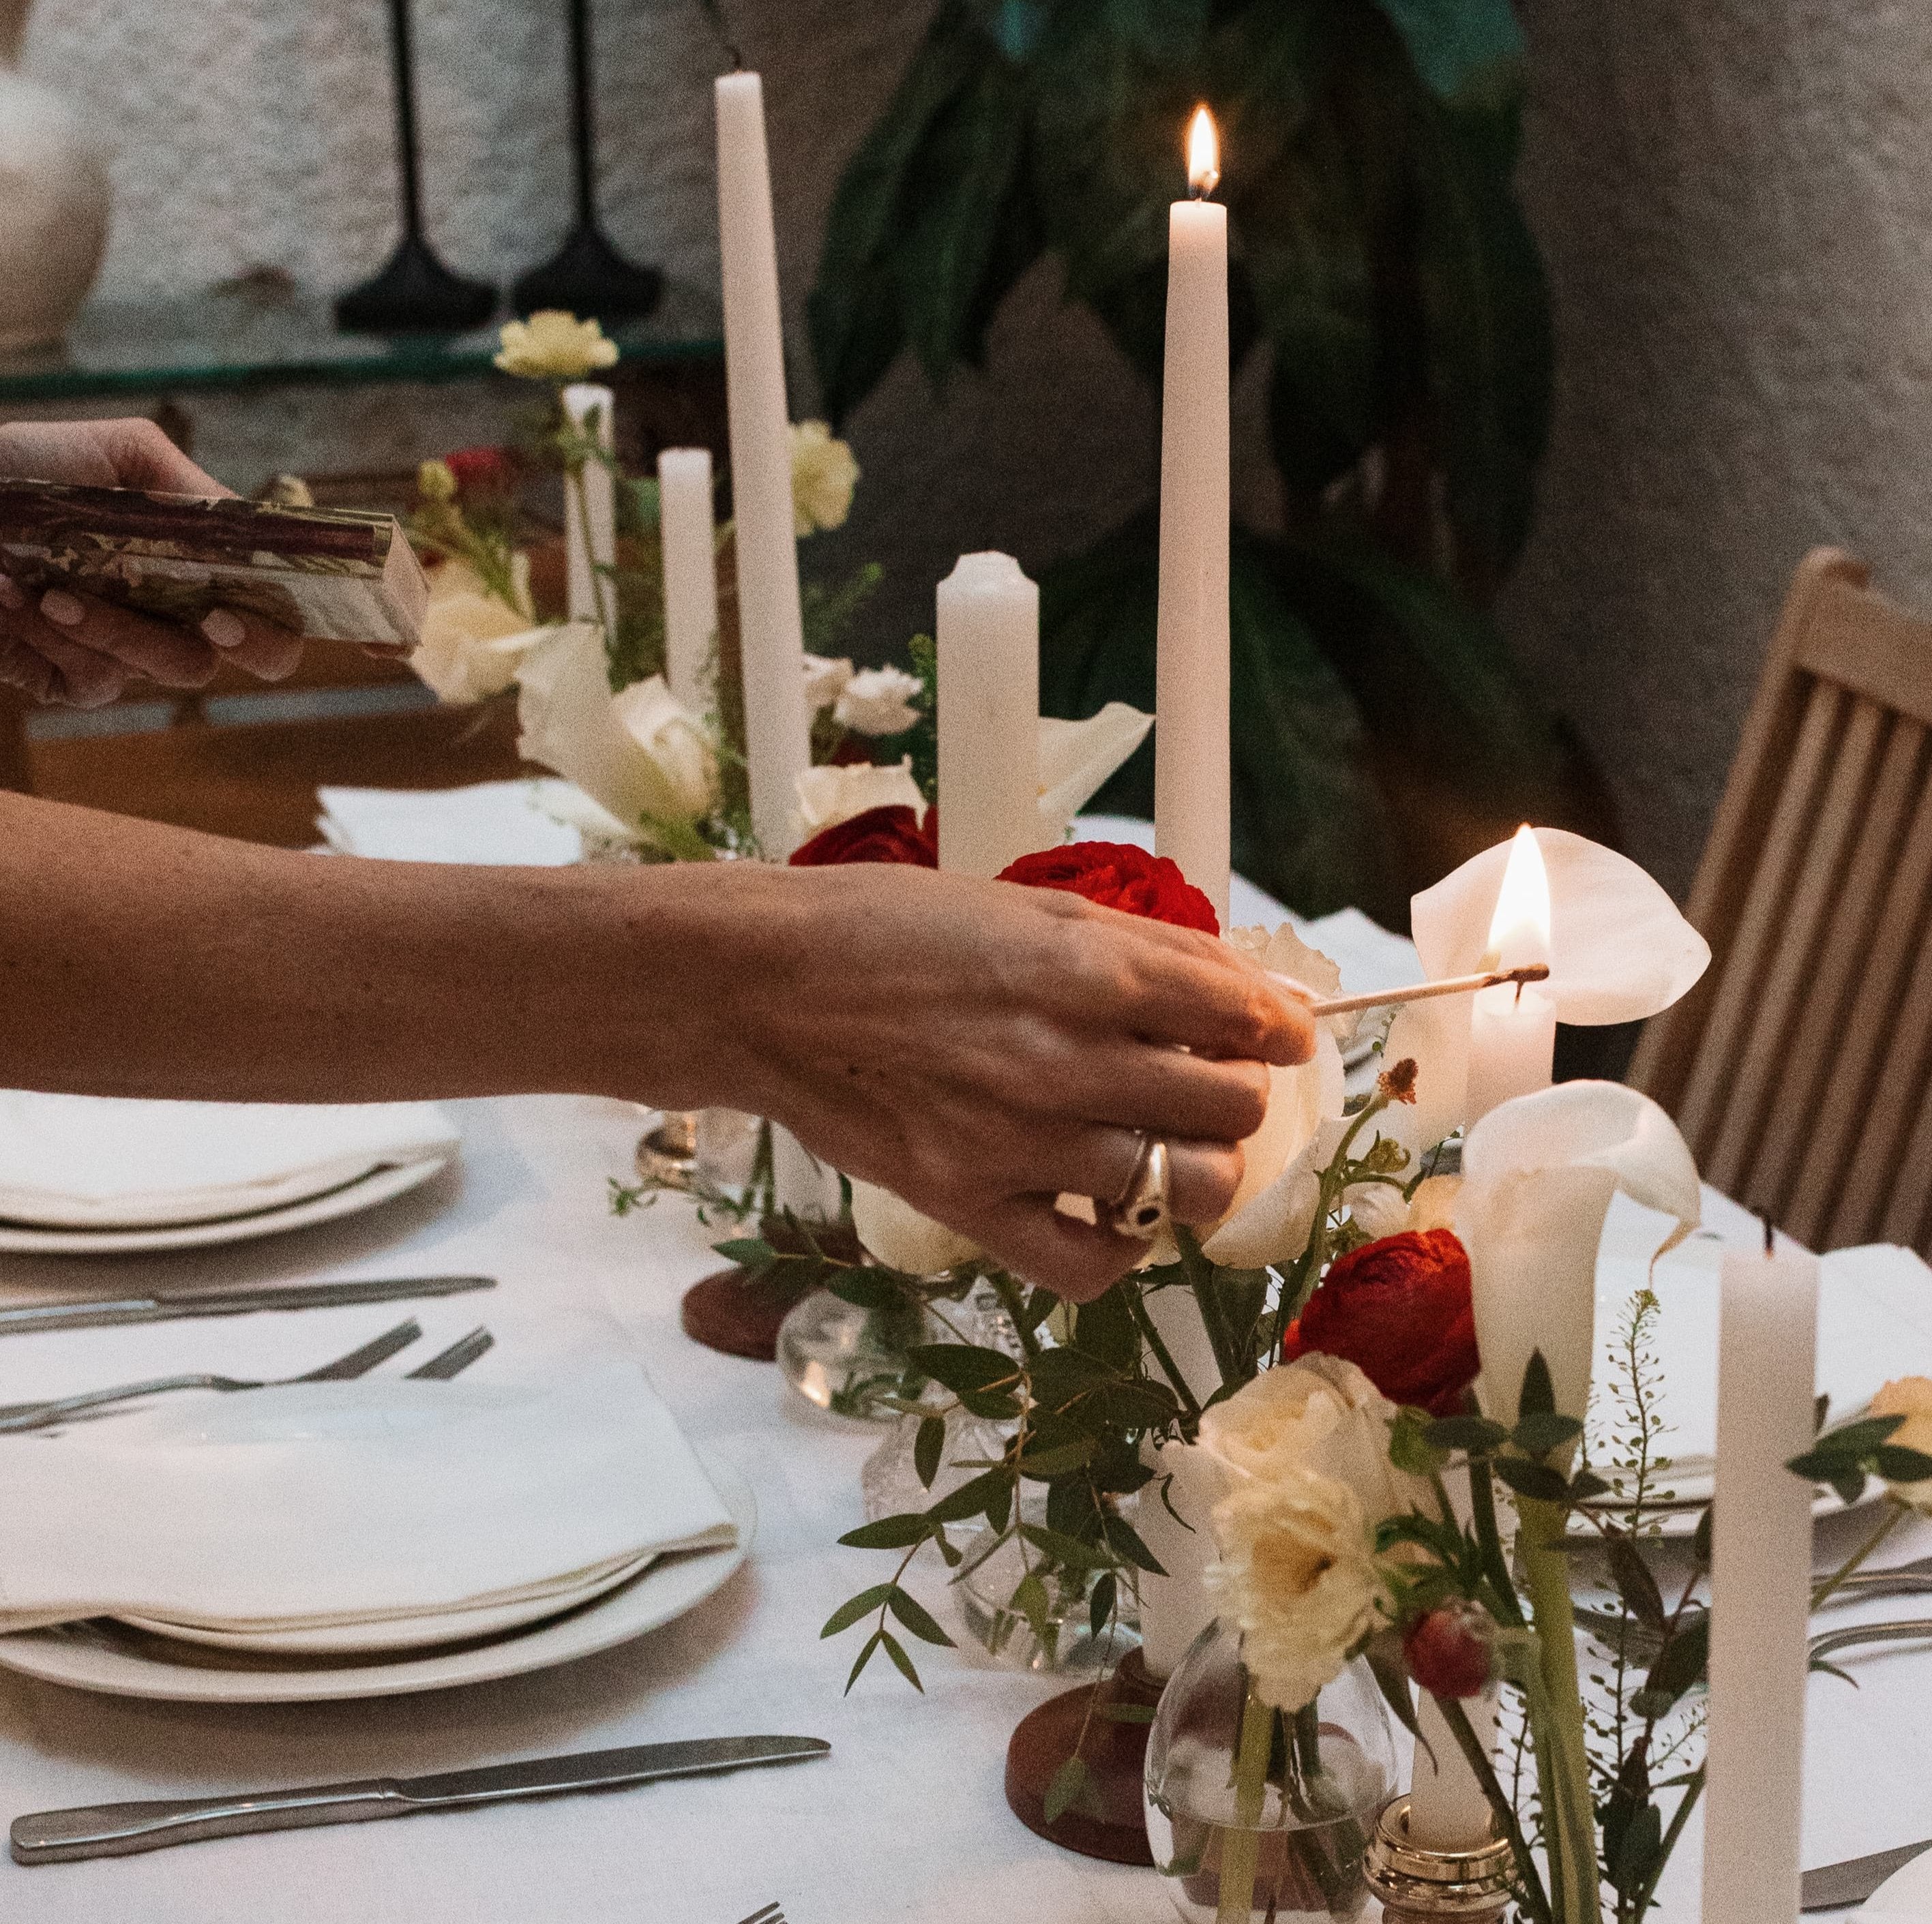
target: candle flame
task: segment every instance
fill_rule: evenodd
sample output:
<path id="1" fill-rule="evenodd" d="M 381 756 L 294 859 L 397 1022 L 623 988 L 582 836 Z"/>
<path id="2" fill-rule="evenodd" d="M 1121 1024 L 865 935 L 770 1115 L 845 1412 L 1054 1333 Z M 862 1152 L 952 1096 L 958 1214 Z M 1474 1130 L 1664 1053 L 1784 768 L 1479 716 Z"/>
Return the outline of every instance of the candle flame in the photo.
<path id="1" fill-rule="evenodd" d="M 1205 104 L 1198 107 L 1190 124 L 1186 142 L 1188 175 L 1190 187 L 1197 198 L 1212 193 L 1220 177 L 1219 136 L 1216 123 Z"/>
<path id="2" fill-rule="evenodd" d="M 1534 831 L 1527 823 L 1519 829 L 1512 844 L 1488 935 L 1488 966 L 1511 968 L 1550 961 L 1551 901 L 1546 868 Z"/>

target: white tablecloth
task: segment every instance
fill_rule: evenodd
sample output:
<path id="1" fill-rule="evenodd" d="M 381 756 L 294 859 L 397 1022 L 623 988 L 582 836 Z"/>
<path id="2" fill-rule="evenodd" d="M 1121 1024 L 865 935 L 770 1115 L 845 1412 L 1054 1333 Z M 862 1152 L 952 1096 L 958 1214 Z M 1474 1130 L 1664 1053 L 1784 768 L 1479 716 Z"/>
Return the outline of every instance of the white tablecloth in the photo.
<path id="1" fill-rule="evenodd" d="M 1000 1785 L 1006 1737 L 1024 1712 L 1062 1685 L 998 1670 L 972 1650 L 920 1653 L 927 1694 L 916 1696 L 884 1664 L 842 1698 L 855 1640 L 818 1641 L 818 1627 L 844 1598 L 885 1574 L 885 1557 L 836 1548 L 836 1536 L 862 1520 L 857 1473 L 876 1433 L 832 1428 L 785 1407 L 773 1368 L 722 1357 L 688 1342 L 676 1326 L 681 1289 L 716 1264 L 689 1206 L 668 1199 L 626 1221 L 608 1214 L 606 1179 L 628 1171 L 639 1115 L 616 1104 L 548 1098 L 457 1104 L 467 1137 L 460 1170 L 366 1218 L 223 1251 L 109 1265 L 7 1258 L 0 1278 L 5 1296 L 346 1275 L 482 1270 L 502 1279 L 500 1297 L 462 1299 L 488 1320 L 598 1298 L 619 1317 L 692 1440 L 734 1463 L 754 1488 L 761 1518 L 752 1561 L 708 1605 L 632 1644 L 547 1674 L 428 1695 L 321 1707 L 198 1707 L 88 1696 L 0 1672 L 0 1818 L 52 1806 L 448 1770 L 514 1758 L 680 1737 L 758 1731 L 820 1734 L 834 1746 L 825 1763 L 471 1812 L 205 1843 L 145 1857 L 28 1870 L 0 1863 L 0 1917 L 21 1924 L 732 1924 L 775 1899 L 791 1924 L 1168 1923 L 1174 1914 L 1156 1876 L 1067 1856 L 1030 1836 L 1006 1811 Z M 1805 1862 L 1815 1864 L 1932 1833 L 1926 1658 L 1876 1653 L 1858 1659 L 1862 1691 L 1823 1677 L 1812 1684 Z M 1670 1884 L 1676 1924 L 1694 1917 L 1697 1861 L 1690 1839 Z M 1898 1543 L 1899 1558 L 1932 1549 L 1930 1530 Z"/>

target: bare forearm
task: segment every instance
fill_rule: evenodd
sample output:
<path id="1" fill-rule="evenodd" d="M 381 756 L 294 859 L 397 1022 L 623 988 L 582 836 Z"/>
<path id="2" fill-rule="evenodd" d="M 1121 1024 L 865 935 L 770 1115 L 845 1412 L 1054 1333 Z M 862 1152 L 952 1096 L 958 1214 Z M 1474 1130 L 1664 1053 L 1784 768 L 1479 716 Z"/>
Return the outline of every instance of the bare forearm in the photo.
<path id="1" fill-rule="evenodd" d="M 678 966 L 697 943 L 692 889 L 674 872 L 490 869 L 326 859 L 261 848 L 14 796 L 0 796 L 0 1084 L 82 1092 L 229 1099 L 353 1101 L 548 1090 L 655 1095 L 654 1083 L 682 1090 L 704 1053 L 704 1009 Z"/>

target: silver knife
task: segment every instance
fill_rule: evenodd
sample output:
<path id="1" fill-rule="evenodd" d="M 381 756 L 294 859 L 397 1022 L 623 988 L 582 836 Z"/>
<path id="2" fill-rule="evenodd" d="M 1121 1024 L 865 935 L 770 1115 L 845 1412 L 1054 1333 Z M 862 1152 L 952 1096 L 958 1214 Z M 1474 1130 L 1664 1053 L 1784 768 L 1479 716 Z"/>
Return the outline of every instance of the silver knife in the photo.
<path id="1" fill-rule="evenodd" d="M 356 1280 L 200 1293 L 165 1293 L 121 1299 L 68 1300 L 0 1307 L 0 1335 L 106 1326 L 275 1311 L 344 1306 L 442 1296 L 494 1288 L 496 1280 L 490 1277 L 454 1275 L 397 1279 Z"/>
<path id="2" fill-rule="evenodd" d="M 662 1743 L 546 1758 L 405 1779 L 377 1779 L 214 1798 L 124 1803 L 31 1814 L 15 1819 L 10 1830 L 11 1853 L 17 1863 L 31 1865 L 144 1852 L 200 1839 L 250 1833 L 374 1820 L 574 1791 L 604 1789 L 824 1756 L 831 1746 L 814 1737 L 752 1736 Z"/>
<path id="3" fill-rule="evenodd" d="M 1860 1904 L 1872 1896 L 1889 1877 L 1932 1848 L 1932 1839 L 1856 1858 L 1804 1872 L 1801 1881 L 1801 1910 L 1807 1912 L 1840 1908 Z"/>

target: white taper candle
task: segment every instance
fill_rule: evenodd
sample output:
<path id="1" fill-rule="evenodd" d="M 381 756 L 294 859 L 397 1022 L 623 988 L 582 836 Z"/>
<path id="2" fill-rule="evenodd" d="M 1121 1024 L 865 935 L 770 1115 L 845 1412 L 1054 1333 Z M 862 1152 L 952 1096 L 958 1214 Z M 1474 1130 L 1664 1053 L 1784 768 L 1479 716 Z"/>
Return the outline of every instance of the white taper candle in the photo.
<path id="1" fill-rule="evenodd" d="M 1702 1924 L 1793 1924 L 1798 1916 L 1804 1736 L 1812 1556 L 1811 1490 L 1784 1464 L 1812 1442 L 1819 1266 L 1816 1257 L 1792 1248 L 1774 1254 L 1738 1251 L 1726 1254 L 1720 1277 L 1718 1402 L 1713 1536 Z"/>
<path id="2" fill-rule="evenodd" d="M 671 694 L 692 713 L 703 715 L 710 704 L 706 680 L 718 627 L 712 461 L 708 448 L 671 448 L 661 451 L 658 461 L 665 625 L 666 679 Z"/>
<path id="3" fill-rule="evenodd" d="M 739 618 L 745 698 L 746 752 L 753 829 L 767 857 L 782 860 L 794 847 L 796 778 L 809 764 L 808 719 L 805 703 L 802 633 L 790 475 L 790 440 L 773 220 L 760 79 L 754 73 L 733 73 L 716 81 L 721 248 Z"/>
<path id="4" fill-rule="evenodd" d="M 991 552 L 963 556 L 937 591 L 938 749 L 940 866 L 961 874 L 991 877 L 1041 844 L 1042 835 L 1038 805 L 1038 589 L 1012 556 Z"/>

